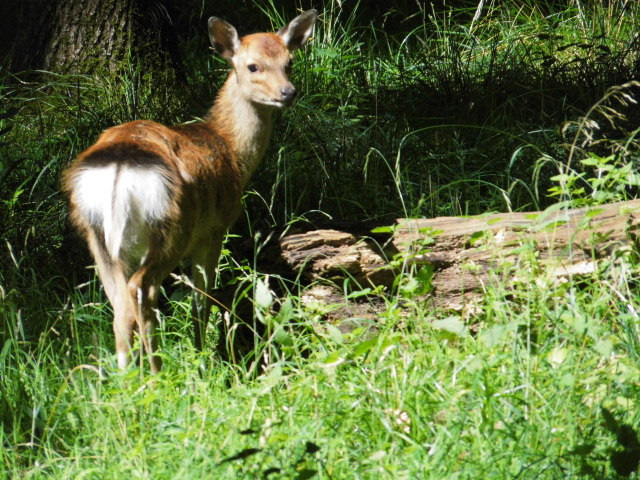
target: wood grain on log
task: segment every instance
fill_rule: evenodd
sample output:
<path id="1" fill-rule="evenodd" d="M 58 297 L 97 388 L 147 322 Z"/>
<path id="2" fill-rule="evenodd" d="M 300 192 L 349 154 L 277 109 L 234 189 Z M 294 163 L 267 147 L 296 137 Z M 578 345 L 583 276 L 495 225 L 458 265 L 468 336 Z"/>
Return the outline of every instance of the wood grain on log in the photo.
<path id="1" fill-rule="evenodd" d="M 518 269 L 524 268 L 521 252 L 526 251 L 535 256 L 537 264 L 549 275 L 559 278 L 589 274 L 596 270 L 598 260 L 610 254 L 618 247 L 637 244 L 637 230 L 640 223 L 640 200 L 576 209 L 563 209 L 558 206 L 539 212 L 493 214 L 470 217 L 441 217 L 430 219 L 398 219 L 385 249 L 369 239 L 357 237 L 347 232 L 334 230 L 319 230 L 286 236 L 281 241 L 282 258 L 293 270 L 316 280 L 321 278 L 332 280 L 350 277 L 365 285 L 369 284 L 391 286 L 396 277 L 389 263 L 390 255 L 403 260 L 404 264 L 430 265 L 434 268 L 433 284 L 435 288 L 433 294 L 438 303 L 456 309 L 465 302 L 465 297 L 476 295 L 491 281 L 509 282 L 519 277 Z"/>
<path id="2" fill-rule="evenodd" d="M 390 285 L 395 277 L 390 269 L 387 261 L 366 242 L 358 239 L 350 233 L 329 229 L 322 229 L 299 234 L 288 235 L 280 241 L 281 254 L 286 263 L 294 270 L 302 273 L 314 280 L 321 278 L 332 280 L 349 277 L 364 285 L 371 283 L 375 284 Z"/>

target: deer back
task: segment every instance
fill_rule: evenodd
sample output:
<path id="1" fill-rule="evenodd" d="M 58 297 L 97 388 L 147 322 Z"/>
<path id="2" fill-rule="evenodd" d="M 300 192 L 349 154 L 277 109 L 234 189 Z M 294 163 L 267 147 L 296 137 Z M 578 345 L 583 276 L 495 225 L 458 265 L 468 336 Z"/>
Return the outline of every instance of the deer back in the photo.
<path id="1" fill-rule="evenodd" d="M 151 121 L 135 121 L 111 128 L 104 132 L 94 145 L 81 154 L 64 175 L 63 186 L 71 197 L 71 219 L 84 233 L 93 228 L 104 241 L 104 246 L 113 259 L 120 257 L 124 246 L 126 256 L 141 257 L 153 239 L 164 255 L 187 255 L 190 249 L 214 228 L 227 229 L 238 216 L 243 185 L 238 163 L 226 141 L 208 124 L 203 122 L 169 128 Z M 130 258 L 137 262 L 141 258 Z"/>

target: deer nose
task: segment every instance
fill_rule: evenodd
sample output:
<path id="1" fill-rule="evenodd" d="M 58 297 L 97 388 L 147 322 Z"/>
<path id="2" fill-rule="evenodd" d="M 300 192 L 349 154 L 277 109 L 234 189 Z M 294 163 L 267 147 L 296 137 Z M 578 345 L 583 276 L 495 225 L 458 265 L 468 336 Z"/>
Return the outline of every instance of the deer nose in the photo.
<path id="1" fill-rule="evenodd" d="M 285 87 L 281 88 L 280 92 L 281 94 L 282 100 L 286 102 L 290 101 L 294 99 L 297 93 L 296 88 L 292 85 L 290 85 Z"/>

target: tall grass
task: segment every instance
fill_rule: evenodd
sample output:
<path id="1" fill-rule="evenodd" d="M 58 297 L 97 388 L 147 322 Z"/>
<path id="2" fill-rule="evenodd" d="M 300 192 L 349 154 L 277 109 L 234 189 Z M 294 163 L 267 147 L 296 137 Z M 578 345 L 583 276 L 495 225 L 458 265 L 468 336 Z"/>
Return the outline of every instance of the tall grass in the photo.
<path id="1" fill-rule="evenodd" d="M 377 333 L 367 338 L 361 329 L 345 333 L 319 322 L 293 297 L 291 315 L 283 327 L 294 332 L 282 340 L 266 340 L 271 351 L 257 380 L 246 379 L 246 370 L 219 363 L 211 354 L 197 355 L 182 334 L 184 317 L 164 332 L 165 370 L 155 378 L 135 368 L 119 374 L 103 340 L 61 338 L 52 327 L 27 348 L 14 340 L 6 343 L 2 353 L 3 391 L 13 403 L 4 409 L 4 471 L 21 478 L 94 476 L 102 478 L 131 477 L 174 478 L 256 478 L 271 472 L 283 478 L 441 478 L 445 477 L 554 478 L 565 476 L 612 479 L 618 467 L 616 452 L 625 452 L 628 465 L 637 457 L 631 440 L 625 443 L 618 434 L 624 424 L 633 439 L 639 423 L 637 408 L 638 307 L 629 274 L 637 268 L 631 254 L 623 254 L 579 288 L 542 278 L 524 282 L 507 291 L 491 288 L 474 317 L 473 330 L 447 312 L 429 311 L 417 298 L 401 309 L 393 300 L 377 321 Z M 81 322 L 92 320 L 98 339 L 110 334 L 102 313 L 80 296 L 63 316 L 78 331 L 87 330 Z M 536 260 L 532 254 L 528 260 L 532 269 Z"/>
<path id="2" fill-rule="evenodd" d="M 412 16 L 397 26 L 390 11 L 383 21 L 368 15 L 366 3 L 329 2 L 309 48 L 295 56 L 299 102 L 279 117 L 268 157 L 245 199 L 247 212 L 235 229 L 246 241 L 230 239 L 221 264 L 222 283 L 233 284 L 228 337 L 241 336 L 234 322 L 244 300 L 249 302 L 249 330 L 261 330 L 226 361 L 209 350 L 199 355 L 190 344 L 188 284 L 166 285 L 160 317 L 164 371 L 154 378 L 138 366 L 119 373 L 115 367 L 109 309 L 83 247 L 67 228 L 65 203 L 58 192 L 59 173 L 73 156 L 88 146 L 104 128 L 139 117 L 173 123 L 204 114 L 225 74 L 225 64 L 205 54 L 204 38 L 184 39 L 185 85 L 172 85 L 159 73 L 141 72 L 134 64 L 121 79 L 43 75 L 38 82 L 4 72 L 0 90 L 0 188 L 2 239 L 0 262 L 0 408 L 2 417 L 0 471 L 10 478 L 624 478 L 638 471 L 640 417 L 637 409 L 640 344 L 637 292 L 638 252 L 620 248 L 588 278 L 564 283 L 544 276 L 533 246 L 524 245 L 515 265 L 520 283 L 491 282 L 474 309 L 463 314 L 439 310 L 421 296 L 387 294 L 380 316 L 332 323 L 323 320 L 328 306 L 308 304 L 302 282 L 263 276 L 257 260 L 269 229 L 303 221 L 319 225 L 328 219 L 387 222 L 398 216 L 475 214 L 491 210 L 541 209 L 558 200 L 568 205 L 596 204 L 634 197 L 638 184 L 635 97 L 638 79 L 637 32 L 639 8 L 635 2 L 509 2 L 474 2 L 473 8 L 413 7 Z M 255 1 L 275 27 L 288 15 L 273 3 Z M 346 281 L 340 306 L 358 301 L 368 290 Z M 277 284 L 278 296 L 264 287 Z"/>

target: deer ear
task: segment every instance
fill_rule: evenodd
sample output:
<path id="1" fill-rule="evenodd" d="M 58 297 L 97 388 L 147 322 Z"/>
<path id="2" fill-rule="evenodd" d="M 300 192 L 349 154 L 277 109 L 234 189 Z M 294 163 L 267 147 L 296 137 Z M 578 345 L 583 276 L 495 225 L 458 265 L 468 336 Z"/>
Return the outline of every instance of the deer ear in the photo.
<path id="1" fill-rule="evenodd" d="M 210 17 L 208 21 L 208 25 L 210 40 L 214 48 L 221 56 L 230 61 L 240 47 L 240 41 L 236 29 L 227 22 L 217 17 Z"/>
<path id="2" fill-rule="evenodd" d="M 290 51 L 300 48 L 308 39 L 312 32 L 315 21 L 317 17 L 317 10 L 313 9 L 304 12 L 295 18 L 287 25 L 278 31 L 277 33 L 283 40 Z"/>

